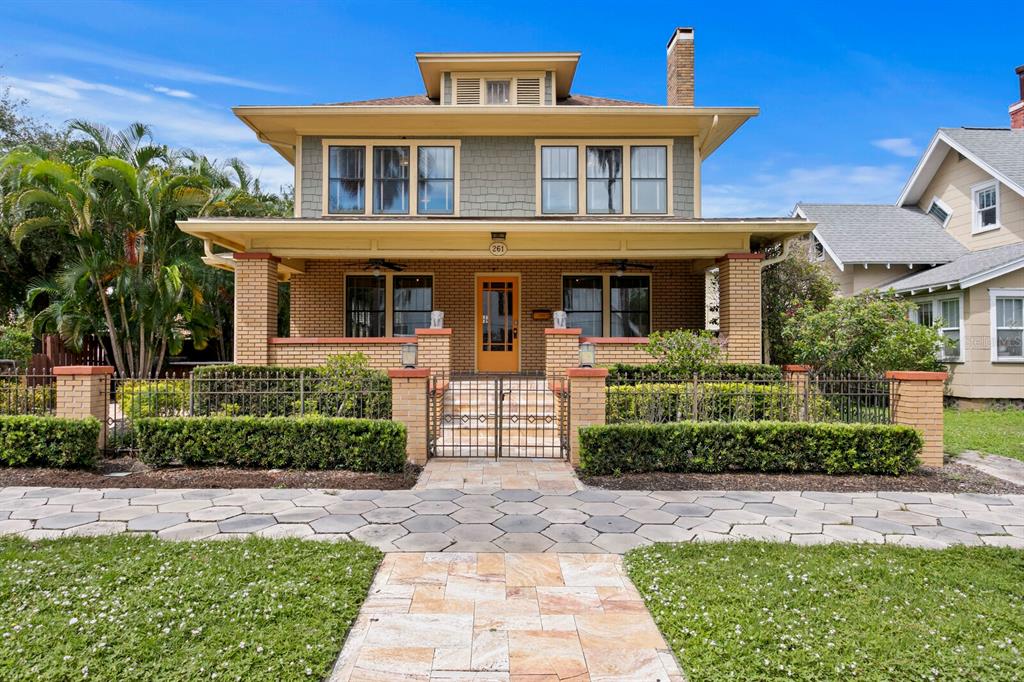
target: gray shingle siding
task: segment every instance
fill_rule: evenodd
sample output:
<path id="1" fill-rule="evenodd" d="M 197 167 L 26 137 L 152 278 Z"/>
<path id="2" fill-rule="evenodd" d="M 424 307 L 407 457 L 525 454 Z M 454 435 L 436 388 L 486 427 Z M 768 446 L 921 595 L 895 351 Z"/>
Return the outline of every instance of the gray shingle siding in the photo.
<path id="1" fill-rule="evenodd" d="M 673 214 L 677 217 L 692 218 L 694 214 L 694 176 L 693 137 L 675 138 L 673 149 Z"/>
<path id="2" fill-rule="evenodd" d="M 322 195 L 323 179 L 322 170 L 323 166 L 322 137 L 302 137 L 302 166 L 301 181 L 302 185 L 301 198 L 301 218 L 320 217 L 323 212 L 323 199 Z"/>

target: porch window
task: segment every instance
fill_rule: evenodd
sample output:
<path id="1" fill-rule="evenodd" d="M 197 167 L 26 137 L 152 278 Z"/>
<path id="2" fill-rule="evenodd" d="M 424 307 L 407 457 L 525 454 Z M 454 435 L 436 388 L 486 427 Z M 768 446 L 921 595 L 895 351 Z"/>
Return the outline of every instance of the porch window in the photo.
<path id="1" fill-rule="evenodd" d="M 407 214 L 409 210 L 409 173 L 410 151 L 408 146 L 373 147 L 374 162 L 373 212 L 377 214 Z"/>
<path id="2" fill-rule="evenodd" d="M 417 168 L 418 180 L 418 214 L 452 214 L 454 210 L 454 195 L 455 173 L 454 169 L 455 153 L 454 147 L 434 147 L 420 146 L 418 150 Z"/>
<path id="3" fill-rule="evenodd" d="M 329 151 L 328 192 L 328 212 L 332 214 L 355 213 L 360 214 L 364 212 L 365 203 L 365 148 L 361 146 L 330 146 Z"/>
<path id="4" fill-rule="evenodd" d="M 622 189 L 623 160 L 621 147 L 586 147 L 587 197 L 587 212 L 593 214 L 622 214 Z"/>
<path id="5" fill-rule="evenodd" d="M 643 275 L 610 276 L 610 335 L 614 337 L 646 337 L 650 331 L 650 277 Z"/>
<path id="6" fill-rule="evenodd" d="M 416 329 L 426 328 L 430 327 L 430 316 L 433 304 L 432 297 L 432 277 L 427 275 L 394 275 L 393 280 L 393 313 L 392 336 L 414 336 Z"/>
<path id="7" fill-rule="evenodd" d="M 575 214 L 578 210 L 578 147 L 564 146 L 566 147 L 542 147 L 541 174 L 542 214 Z"/>
<path id="8" fill-rule="evenodd" d="M 604 335 L 603 326 L 603 278 L 600 274 L 591 276 L 563 276 L 563 307 L 567 315 L 567 325 L 571 328 L 581 328 L 583 336 L 590 336 L 599 337 Z"/>
<path id="9" fill-rule="evenodd" d="M 993 360 L 1024 361 L 1024 289 L 1012 295 L 1000 295 L 993 292 L 994 324 Z"/>
<path id="10" fill-rule="evenodd" d="M 631 179 L 631 212 L 636 213 L 662 214 L 667 212 L 667 148 L 663 146 L 632 146 L 631 151 L 630 173 Z"/>
<path id="11" fill-rule="evenodd" d="M 346 309 L 346 337 L 384 337 L 386 315 L 385 304 L 386 280 L 383 276 L 359 275 L 346 277 L 345 287 Z"/>

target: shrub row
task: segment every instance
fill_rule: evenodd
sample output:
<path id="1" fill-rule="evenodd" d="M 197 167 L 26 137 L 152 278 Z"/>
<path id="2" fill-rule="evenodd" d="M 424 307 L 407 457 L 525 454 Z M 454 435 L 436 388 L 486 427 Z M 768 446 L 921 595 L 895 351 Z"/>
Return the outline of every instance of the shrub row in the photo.
<path id="1" fill-rule="evenodd" d="M 309 417 L 170 417 L 140 419 L 136 424 L 141 460 L 152 466 L 164 466 L 177 462 L 187 465 L 220 465 L 259 468 L 329 469 L 386 472 L 401 471 L 406 459 L 406 432 L 404 424 L 385 420 Z"/>
<path id="2" fill-rule="evenodd" d="M 922 437 L 909 426 L 765 421 L 713 422 L 684 421 L 666 424 L 619 424 L 584 427 L 580 429 L 580 470 L 592 475 L 642 472 L 694 472 L 715 473 L 733 470 L 768 472 L 899 475 L 914 470 L 919 464 L 918 455 L 922 447 Z"/>
<path id="3" fill-rule="evenodd" d="M 97 419 L 70 419 L 36 416 L 0 416 L 0 464 L 7 466 L 40 466 L 64 468 L 88 467 L 94 464 L 98 453 L 98 440 L 101 424 Z"/>
<path id="4" fill-rule="evenodd" d="M 615 364 L 609 366 L 608 385 L 660 382 L 675 380 L 689 380 L 693 378 L 691 373 L 672 368 L 658 363 L 643 365 Z M 700 372 L 700 377 L 728 381 L 766 381 L 781 380 L 782 376 L 781 368 L 775 365 L 734 363 L 720 363 L 704 367 Z"/>

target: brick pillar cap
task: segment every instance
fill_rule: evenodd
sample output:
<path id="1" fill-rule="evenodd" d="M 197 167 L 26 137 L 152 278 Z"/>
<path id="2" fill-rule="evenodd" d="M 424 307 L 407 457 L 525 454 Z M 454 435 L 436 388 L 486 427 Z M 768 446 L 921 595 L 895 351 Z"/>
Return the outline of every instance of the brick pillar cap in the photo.
<path id="1" fill-rule="evenodd" d="M 57 366 L 52 369 L 52 373 L 56 376 L 81 375 L 112 375 L 114 372 L 114 367 L 110 366 Z"/>
<path id="2" fill-rule="evenodd" d="M 929 371 L 889 371 L 884 375 L 889 379 L 893 379 L 903 381 L 943 381 L 948 377 L 948 373 L 944 371 L 939 371 L 935 372 Z"/>
<path id="3" fill-rule="evenodd" d="M 720 263 L 729 260 L 764 260 L 764 253 L 735 252 L 733 253 L 727 253 L 715 260 Z"/>
<path id="4" fill-rule="evenodd" d="M 597 367 L 589 368 L 578 367 L 574 368 L 568 368 L 566 371 L 566 375 L 571 378 L 590 377 L 607 377 L 609 373 L 609 369 L 602 367 Z"/>
<path id="5" fill-rule="evenodd" d="M 567 328 L 563 329 L 559 328 L 546 328 L 544 331 L 545 335 L 574 335 L 578 336 L 582 334 L 582 328 Z"/>
<path id="6" fill-rule="evenodd" d="M 415 330 L 415 336 L 446 335 L 451 335 L 453 330 L 450 328 L 434 329 L 436 328 L 423 328 Z"/>
<path id="7" fill-rule="evenodd" d="M 431 372 L 430 368 L 390 368 L 387 370 L 389 378 L 425 378 L 429 377 Z"/>
<path id="8" fill-rule="evenodd" d="M 784 372 L 795 373 L 808 373 L 811 369 L 811 365 L 797 364 L 789 364 L 781 366 Z"/>

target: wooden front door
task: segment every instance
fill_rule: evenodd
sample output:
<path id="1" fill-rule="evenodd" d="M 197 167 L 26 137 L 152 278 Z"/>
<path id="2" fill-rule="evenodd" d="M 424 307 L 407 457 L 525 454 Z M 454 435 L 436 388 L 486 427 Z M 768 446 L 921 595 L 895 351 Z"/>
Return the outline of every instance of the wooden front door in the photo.
<path id="1" fill-rule="evenodd" d="M 519 372 L 519 277 L 515 275 L 489 276 L 479 276 L 477 280 L 476 307 L 477 371 L 482 372 Z"/>

